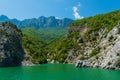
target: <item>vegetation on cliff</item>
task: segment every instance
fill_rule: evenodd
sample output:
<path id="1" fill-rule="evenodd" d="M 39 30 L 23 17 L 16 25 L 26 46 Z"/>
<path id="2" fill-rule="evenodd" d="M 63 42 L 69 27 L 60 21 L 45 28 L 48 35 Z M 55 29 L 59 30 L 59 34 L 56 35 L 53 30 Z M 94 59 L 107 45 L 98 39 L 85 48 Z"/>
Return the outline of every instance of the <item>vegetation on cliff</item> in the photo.
<path id="1" fill-rule="evenodd" d="M 100 41 L 107 36 L 110 31 L 120 22 L 120 12 L 119 10 L 110 13 L 98 15 L 91 17 L 85 18 L 81 20 L 77 20 L 71 24 L 68 28 L 68 33 L 66 34 L 67 31 L 64 29 L 60 28 L 56 28 L 50 29 L 52 28 L 37 30 L 33 28 L 26 28 L 22 29 L 24 35 L 23 38 L 23 45 L 25 49 L 29 51 L 31 56 L 32 56 L 35 61 L 35 63 L 47 63 L 45 62 L 55 60 L 53 61 L 63 63 L 70 62 L 74 63 L 73 62 L 79 59 L 83 60 L 88 59 L 92 57 L 96 56 L 96 59 L 98 59 L 98 56 L 102 49 L 104 49 L 103 47 L 99 46 Z M 115 38 L 110 36 L 109 39 L 110 42 L 109 45 L 112 44 L 112 40 Z M 49 59 L 51 60 L 48 60 Z"/>
<path id="2" fill-rule="evenodd" d="M 119 17 L 120 13 L 120 10 L 116 11 L 110 13 L 97 15 L 92 17 L 85 18 L 81 20 L 78 20 L 74 22 L 70 25 L 71 27 L 70 28 L 73 32 L 75 29 L 78 30 L 80 29 L 76 29 L 79 27 L 79 28 L 82 27 L 86 27 L 90 29 L 86 31 L 88 32 L 85 33 L 85 35 L 88 35 L 94 31 L 97 31 L 101 29 L 102 28 L 107 28 L 106 33 L 108 33 L 119 21 L 120 23 L 120 15 Z"/>

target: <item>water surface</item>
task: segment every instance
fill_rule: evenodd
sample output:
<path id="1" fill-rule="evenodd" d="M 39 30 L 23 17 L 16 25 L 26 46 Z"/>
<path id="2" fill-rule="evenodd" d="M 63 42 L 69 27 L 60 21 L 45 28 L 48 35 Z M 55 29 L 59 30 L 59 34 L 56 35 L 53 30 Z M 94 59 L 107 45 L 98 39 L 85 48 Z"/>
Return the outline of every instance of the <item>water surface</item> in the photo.
<path id="1" fill-rule="evenodd" d="M 40 65 L 25 67 L 18 67 L 4 68 L 0 68 L 0 80 L 119 80 L 120 78 L 120 71 L 110 70 L 97 69 L 85 68 L 78 68 L 80 69 L 75 68 L 75 66 L 71 64 L 43 64 L 45 65 Z"/>

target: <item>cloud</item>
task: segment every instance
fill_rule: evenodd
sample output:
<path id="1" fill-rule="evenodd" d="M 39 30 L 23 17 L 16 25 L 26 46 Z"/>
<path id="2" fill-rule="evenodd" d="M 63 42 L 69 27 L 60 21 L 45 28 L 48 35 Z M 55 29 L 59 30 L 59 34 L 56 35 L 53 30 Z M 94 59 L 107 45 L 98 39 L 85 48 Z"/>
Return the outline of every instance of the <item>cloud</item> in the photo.
<path id="1" fill-rule="evenodd" d="M 61 18 L 56 16 L 55 18 L 58 19 L 63 19 Z"/>
<path id="2" fill-rule="evenodd" d="M 73 9 L 73 14 L 76 20 L 77 19 L 83 19 L 84 17 L 80 15 L 78 11 L 78 7 L 82 6 L 81 5 L 80 1 L 77 6 L 73 6 L 72 11 Z"/>

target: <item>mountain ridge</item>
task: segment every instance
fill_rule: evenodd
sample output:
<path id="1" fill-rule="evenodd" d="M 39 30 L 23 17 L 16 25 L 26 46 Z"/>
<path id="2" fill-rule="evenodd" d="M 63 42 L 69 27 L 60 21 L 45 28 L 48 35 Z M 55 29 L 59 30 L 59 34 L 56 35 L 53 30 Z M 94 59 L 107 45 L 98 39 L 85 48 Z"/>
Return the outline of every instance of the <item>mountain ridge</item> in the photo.
<path id="1" fill-rule="evenodd" d="M 19 20 L 15 18 L 13 19 L 11 19 L 4 15 L 1 15 L 0 18 L 0 22 L 4 22 L 9 21 L 13 23 L 19 27 L 19 28 L 30 27 L 35 27 L 37 29 L 49 27 L 66 27 L 74 21 L 74 20 L 68 18 L 58 19 L 54 16 L 47 17 L 43 16 L 41 16 L 37 18 L 33 18 L 29 19 Z"/>

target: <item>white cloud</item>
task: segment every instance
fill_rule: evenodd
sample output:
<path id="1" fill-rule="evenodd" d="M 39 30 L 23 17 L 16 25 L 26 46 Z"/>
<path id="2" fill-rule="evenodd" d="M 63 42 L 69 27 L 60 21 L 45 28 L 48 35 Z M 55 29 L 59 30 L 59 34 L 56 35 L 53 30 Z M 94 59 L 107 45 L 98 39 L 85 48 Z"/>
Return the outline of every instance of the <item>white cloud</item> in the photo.
<path id="1" fill-rule="evenodd" d="M 63 19 L 56 16 L 55 18 L 58 19 Z"/>
<path id="2" fill-rule="evenodd" d="M 84 17 L 80 15 L 78 11 L 78 7 L 82 6 L 81 5 L 80 1 L 77 6 L 73 6 L 72 11 L 73 9 L 73 14 L 76 20 L 77 19 L 83 19 Z"/>

